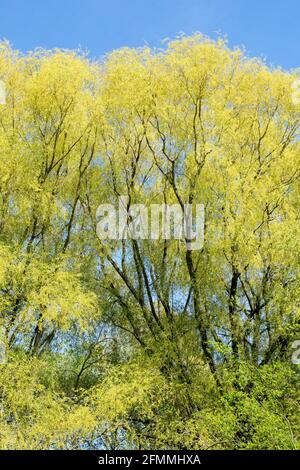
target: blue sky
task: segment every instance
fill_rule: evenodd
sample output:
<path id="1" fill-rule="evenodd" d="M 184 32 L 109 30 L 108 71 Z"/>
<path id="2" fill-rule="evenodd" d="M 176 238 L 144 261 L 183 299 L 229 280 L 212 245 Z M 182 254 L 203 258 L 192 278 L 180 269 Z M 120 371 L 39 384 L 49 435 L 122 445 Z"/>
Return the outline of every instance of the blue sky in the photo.
<path id="1" fill-rule="evenodd" d="M 245 47 L 249 55 L 256 55 L 266 57 L 268 63 L 286 68 L 300 67 L 300 0 L 294 0 L 159 0 L 41 0 L 0 0 L 0 38 L 7 38 L 14 47 L 23 51 L 30 50 L 40 46 L 48 48 L 56 47 L 73 48 L 81 47 L 90 51 L 92 57 L 100 57 L 110 50 L 124 46 L 141 46 L 147 43 L 152 46 L 160 47 L 160 41 L 166 37 L 173 38 L 180 32 L 191 34 L 197 30 L 215 38 L 217 31 L 227 35 L 231 46 L 237 45 Z"/>

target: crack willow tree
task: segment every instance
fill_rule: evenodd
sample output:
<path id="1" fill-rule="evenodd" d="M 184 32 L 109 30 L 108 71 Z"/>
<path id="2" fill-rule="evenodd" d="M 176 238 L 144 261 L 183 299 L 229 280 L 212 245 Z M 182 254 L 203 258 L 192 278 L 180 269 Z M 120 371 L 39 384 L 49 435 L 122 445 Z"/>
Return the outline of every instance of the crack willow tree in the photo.
<path id="1" fill-rule="evenodd" d="M 6 88 L 6 102 L 0 106 L 0 322 L 6 357 L 0 367 L 0 447 L 4 449 L 78 448 L 227 449 L 295 449 L 299 444 L 299 421 L 298 366 L 291 361 L 291 346 L 299 331 L 299 247 L 300 108 L 293 98 L 295 74 L 269 68 L 258 59 L 249 59 L 239 50 L 229 50 L 224 42 L 195 36 L 172 41 L 164 50 L 122 49 L 109 54 L 102 62 L 93 62 L 80 52 L 40 50 L 22 55 L 3 42 L 0 48 L 0 77 Z M 96 210 L 100 204 L 118 204 L 119 196 L 127 196 L 129 210 L 132 204 L 205 204 L 205 240 L 202 250 L 189 251 L 184 240 L 98 240 Z"/>

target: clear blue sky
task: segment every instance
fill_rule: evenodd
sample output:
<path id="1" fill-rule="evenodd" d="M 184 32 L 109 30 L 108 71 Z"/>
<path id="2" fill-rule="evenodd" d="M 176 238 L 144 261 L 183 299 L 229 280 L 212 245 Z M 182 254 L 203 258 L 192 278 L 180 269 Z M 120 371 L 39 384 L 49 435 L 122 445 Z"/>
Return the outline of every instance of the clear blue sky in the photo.
<path id="1" fill-rule="evenodd" d="M 189 34 L 199 31 L 215 38 L 217 30 L 228 36 L 230 45 L 243 45 L 250 55 L 266 56 L 267 62 L 289 68 L 300 66 L 300 0 L 143 0 L 0 0 L 0 38 L 7 38 L 15 48 L 25 51 L 41 46 L 48 48 L 56 47 L 73 48 L 81 47 L 90 51 L 92 57 L 99 57 L 110 50 L 124 46 L 142 46 L 146 42 L 152 46 L 160 46 L 160 40 L 167 37 L 174 38 L 180 31 Z"/>

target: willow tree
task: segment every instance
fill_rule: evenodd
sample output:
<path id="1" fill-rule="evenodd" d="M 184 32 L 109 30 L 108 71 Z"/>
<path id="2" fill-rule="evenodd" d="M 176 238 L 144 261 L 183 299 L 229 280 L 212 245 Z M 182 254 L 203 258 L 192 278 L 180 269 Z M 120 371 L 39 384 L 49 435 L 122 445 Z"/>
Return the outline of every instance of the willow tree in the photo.
<path id="1" fill-rule="evenodd" d="M 6 102 L 0 106 L 0 239 L 1 325 L 7 353 L 0 377 L 1 422 L 0 443 L 2 448 L 276 448 L 297 448 L 299 428 L 297 385 L 298 366 L 291 362 L 292 343 L 299 332 L 299 164 L 299 103 L 293 97 L 296 74 L 270 68 L 257 59 L 249 59 L 239 50 L 230 50 L 222 40 L 214 42 L 199 35 L 170 42 L 165 50 L 122 49 L 109 54 L 101 63 L 90 62 L 82 53 L 54 50 L 21 55 L 4 42 L 0 49 L 0 77 L 6 88 Z M 100 204 L 117 204 L 121 195 L 126 197 L 128 213 L 133 204 L 176 204 L 183 210 L 185 204 L 205 204 L 205 240 L 201 250 L 190 250 L 186 240 L 143 239 L 101 240 L 97 237 L 97 209 Z"/>

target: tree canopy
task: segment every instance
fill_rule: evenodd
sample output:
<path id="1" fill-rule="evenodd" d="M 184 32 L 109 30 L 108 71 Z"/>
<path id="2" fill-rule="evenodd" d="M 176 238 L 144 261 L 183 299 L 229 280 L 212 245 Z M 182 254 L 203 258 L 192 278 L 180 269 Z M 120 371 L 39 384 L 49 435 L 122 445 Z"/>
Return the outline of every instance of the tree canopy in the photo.
<path id="1" fill-rule="evenodd" d="M 80 51 L 39 50 L 23 55 L 4 42 L 0 44 L 0 77 L 6 88 L 6 101 L 0 107 L 0 325 L 7 358 L 0 366 L 0 449 L 292 449 L 299 448 L 299 366 L 291 361 L 292 343 L 299 336 L 300 262 L 299 190 L 300 186 L 300 105 L 293 97 L 296 73 L 271 68 L 259 59 L 250 59 L 240 50 L 230 50 L 222 39 L 214 41 L 199 35 L 174 40 L 161 50 L 123 48 L 107 55 L 101 62 L 92 61 Z M 96 235 L 98 205 L 117 202 L 120 195 L 128 196 L 128 204 L 205 204 L 205 240 L 201 250 L 189 251 L 183 240 L 100 240 Z"/>

